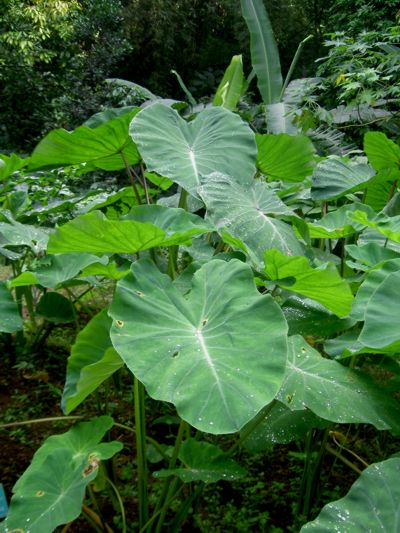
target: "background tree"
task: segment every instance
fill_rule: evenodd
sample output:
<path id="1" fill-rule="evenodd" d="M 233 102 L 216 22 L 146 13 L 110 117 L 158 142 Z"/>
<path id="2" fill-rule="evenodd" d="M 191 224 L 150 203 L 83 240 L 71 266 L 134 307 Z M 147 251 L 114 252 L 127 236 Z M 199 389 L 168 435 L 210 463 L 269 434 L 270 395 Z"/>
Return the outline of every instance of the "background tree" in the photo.
<path id="1" fill-rule="evenodd" d="M 115 0 L 2 0 L 0 14 L 0 146 L 26 147 L 52 125 L 64 122 L 67 127 L 75 115 L 78 121 L 82 119 L 82 109 L 98 108 L 93 101 L 97 86 L 129 49 L 121 24 L 121 3 Z"/>

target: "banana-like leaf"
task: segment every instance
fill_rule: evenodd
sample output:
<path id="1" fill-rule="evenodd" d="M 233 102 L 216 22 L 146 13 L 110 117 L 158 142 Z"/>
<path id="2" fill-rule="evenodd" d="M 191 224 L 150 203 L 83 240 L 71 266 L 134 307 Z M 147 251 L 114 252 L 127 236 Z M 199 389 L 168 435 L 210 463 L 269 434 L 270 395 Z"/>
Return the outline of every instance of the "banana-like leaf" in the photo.
<path id="1" fill-rule="evenodd" d="M 331 200 L 339 198 L 344 195 L 353 192 L 366 188 L 375 175 L 375 171 L 368 165 L 361 163 L 348 162 L 336 157 L 332 157 L 325 159 L 318 164 L 312 176 L 312 182 L 311 195 L 314 200 Z"/>
<path id="2" fill-rule="evenodd" d="M 387 532 L 396 533 L 400 527 L 400 486 L 399 482 L 400 472 L 400 458 L 395 457 L 370 465 L 361 475 L 344 498 L 327 504 L 316 519 L 302 527 L 301 533 L 317 533 L 338 531 L 349 532 Z"/>
<path id="3" fill-rule="evenodd" d="M 255 164 L 257 151 L 254 133 L 238 116 L 221 107 L 213 107 L 200 112 L 193 121 L 187 122 L 174 110 L 160 104 L 153 104 L 140 112 L 133 120 L 130 126 L 130 134 L 139 148 L 148 170 L 169 178 L 194 195 L 202 177 L 215 171 L 223 172 L 230 175 L 237 181 L 250 184 L 255 173 Z"/>
<path id="4" fill-rule="evenodd" d="M 205 264 L 194 274 L 191 292 L 184 296 L 166 275 L 162 274 L 151 262 L 140 260 L 132 265 L 132 273 L 118 283 L 110 313 L 114 321 L 111 331 L 112 343 L 128 367 L 145 386 L 151 397 L 173 403 L 181 417 L 200 430 L 217 434 L 236 432 L 274 398 L 282 381 L 286 360 L 286 323 L 279 307 L 269 296 L 261 296 L 255 286 L 251 268 L 237 259 L 226 262 L 216 259 Z"/>
<path id="5" fill-rule="evenodd" d="M 18 330 L 22 329 L 22 320 L 16 303 L 13 298 L 11 293 L 7 288 L 5 282 L 0 281 L 0 332 L 13 333 Z"/>
<path id="6" fill-rule="evenodd" d="M 214 483 L 221 480 L 232 481 L 242 478 L 247 473 L 238 463 L 228 456 L 219 447 L 207 442 L 200 442 L 190 438 L 182 443 L 179 452 L 179 460 L 183 463 L 183 467 L 165 470 L 161 470 L 154 473 L 154 477 L 163 478 L 173 475 L 178 476 L 183 482 L 202 481 L 205 483 Z"/>
<path id="7" fill-rule="evenodd" d="M 135 165 L 141 160 L 137 149 L 128 134 L 128 125 L 140 108 L 134 108 L 133 110 L 93 128 L 84 125 L 71 132 L 61 129 L 52 130 L 36 147 L 33 152 L 28 166 L 29 170 L 35 170 L 47 168 L 56 168 L 63 166 L 85 164 L 85 170 L 89 171 L 98 168 L 106 170 L 117 170 L 125 168 L 126 164 Z"/>
<path id="8" fill-rule="evenodd" d="M 258 149 L 257 166 L 261 172 L 267 176 L 270 181 L 279 180 L 289 182 L 299 182 L 303 180 L 312 173 L 315 162 L 315 151 L 311 142 L 308 137 L 301 135 L 292 136 L 284 133 L 276 135 L 266 134 L 257 134 L 256 138 Z"/>
<path id="9" fill-rule="evenodd" d="M 257 76 L 258 85 L 264 104 L 272 104 L 280 102 L 283 83 L 280 63 L 279 54 L 273 31 L 266 9 L 262 0 L 241 0 L 241 4 L 242 14 L 248 27 L 250 34 L 251 52 L 252 64 Z"/>
<path id="10" fill-rule="evenodd" d="M 311 267 L 307 258 L 303 256 L 297 257 L 290 257 L 286 256 L 277 250 L 269 250 L 264 254 L 265 262 L 265 272 L 271 280 L 276 280 L 277 285 L 287 290 L 299 293 L 315 300 L 319 302 L 331 311 L 341 317 L 347 316 L 350 311 L 353 299 L 352 292 L 349 285 L 339 274 L 335 267 L 329 264 L 324 267 L 314 268 Z"/>
<path id="11" fill-rule="evenodd" d="M 307 407 L 319 417 L 333 422 L 344 423 L 369 423 L 380 429 L 388 429 L 396 434 L 400 434 L 400 407 L 398 402 L 394 400 L 388 392 L 377 386 L 368 375 L 343 366 L 339 362 L 324 358 L 300 336 L 292 336 L 288 343 L 289 353 L 285 379 L 277 399 L 292 410 L 298 410 Z"/>
<path id="12" fill-rule="evenodd" d="M 48 438 L 35 454 L 31 464 L 14 486 L 9 512 L 6 519 L 0 525 L 0 532 L 23 531 L 34 533 L 51 533 L 60 525 L 71 521 L 79 516 L 86 487 L 97 475 L 101 460 L 109 459 L 122 448 L 121 443 L 115 441 L 111 442 L 101 443 L 103 437 L 113 424 L 111 417 L 103 416 L 87 422 L 79 423 L 66 433 Z"/>
<path id="13" fill-rule="evenodd" d="M 113 349 L 110 337 L 110 329 L 112 322 L 107 314 L 107 310 L 103 310 L 90 320 L 86 326 L 78 334 L 76 341 L 71 350 L 71 354 L 68 359 L 66 381 L 61 404 L 64 412 L 68 414 L 75 408 L 106 379 L 124 365 L 117 352 Z"/>
<path id="14" fill-rule="evenodd" d="M 232 59 L 230 64 L 226 70 L 222 79 L 218 87 L 215 95 L 213 101 L 214 106 L 221 106 L 231 111 L 235 110 L 242 94 L 245 81 L 243 70 L 242 55 L 235 55 Z"/>
<path id="15" fill-rule="evenodd" d="M 198 189 L 199 193 L 206 205 L 207 211 L 207 219 L 211 221 L 220 232 L 224 231 L 243 242 L 255 263 L 262 264 L 265 250 L 275 248 L 288 255 L 302 255 L 302 247 L 290 225 L 278 219 L 275 215 L 285 215 L 291 217 L 295 215 L 265 183 L 253 181 L 252 186 L 235 183 L 229 176 L 216 172 L 206 177 L 203 185 Z"/>

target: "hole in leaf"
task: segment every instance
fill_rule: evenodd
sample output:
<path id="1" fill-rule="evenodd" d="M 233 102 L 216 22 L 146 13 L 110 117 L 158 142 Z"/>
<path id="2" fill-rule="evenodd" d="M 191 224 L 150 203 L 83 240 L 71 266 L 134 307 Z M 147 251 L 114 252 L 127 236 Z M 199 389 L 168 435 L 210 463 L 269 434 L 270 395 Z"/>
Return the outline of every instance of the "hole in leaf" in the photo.
<path id="1" fill-rule="evenodd" d="M 39 497 L 41 497 L 45 495 L 45 492 L 43 490 L 39 490 L 36 492 L 36 496 Z"/>
<path id="2" fill-rule="evenodd" d="M 124 326 L 124 322 L 120 320 L 116 320 L 115 322 L 116 326 L 120 328 Z"/>
<path id="3" fill-rule="evenodd" d="M 178 356 L 180 352 L 178 351 L 176 351 L 172 354 L 172 358 L 174 358 Z"/>
<path id="4" fill-rule="evenodd" d="M 202 325 L 205 326 L 208 322 L 208 320 L 210 319 L 206 318 L 202 320 Z"/>
<path id="5" fill-rule="evenodd" d="M 82 473 L 83 478 L 84 477 L 88 477 L 94 471 L 99 467 L 100 461 L 93 453 L 89 457 L 89 463 L 84 469 Z"/>
<path id="6" fill-rule="evenodd" d="M 143 297 L 144 295 L 144 293 L 140 291 L 135 291 L 136 293 L 139 297 Z"/>

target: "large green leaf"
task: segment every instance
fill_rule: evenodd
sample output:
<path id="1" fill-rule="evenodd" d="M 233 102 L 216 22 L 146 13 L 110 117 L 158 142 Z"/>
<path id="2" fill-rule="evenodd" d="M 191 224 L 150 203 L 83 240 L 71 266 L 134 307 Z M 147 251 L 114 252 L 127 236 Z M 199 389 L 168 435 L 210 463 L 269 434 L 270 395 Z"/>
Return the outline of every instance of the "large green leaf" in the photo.
<path id="1" fill-rule="evenodd" d="M 319 302 L 338 316 L 343 317 L 349 314 L 353 300 L 353 296 L 349 285 L 339 274 L 334 266 L 329 264 L 318 268 L 312 268 L 309 264 L 309 262 L 305 256 L 295 257 L 289 257 L 276 250 L 269 250 L 264 254 L 265 262 L 265 272 L 271 280 L 275 280 L 278 285 L 284 289 L 298 293 L 313 299 Z"/>
<path id="2" fill-rule="evenodd" d="M 35 271 L 31 272 L 26 271 L 9 282 L 11 287 L 21 286 L 35 284 L 39 284 L 47 288 L 54 288 L 63 283 L 74 278 L 86 267 L 94 263 L 100 263 L 105 265 L 109 262 L 107 257 L 100 258 L 92 254 L 80 253 L 73 253 L 69 254 L 59 254 L 46 256 L 39 264 Z"/>
<path id="3" fill-rule="evenodd" d="M 241 5 L 242 13 L 248 27 L 250 34 L 250 40 L 252 64 L 257 76 L 258 85 L 264 104 L 271 104 L 280 102 L 283 83 L 282 78 L 279 54 L 273 31 L 266 9 L 262 0 L 241 0 Z"/>
<path id="4" fill-rule="evenodd" d="M 377 288 L 369 300 L 365 310 L 364 325 L 359 338 L 360 342 L 367 346 L 374 348 L 381 348 L 395 345 L 398 351 L 400 348 L 400 301 L 399 297 L 400 291 L 400 270 L 389 274 Z"/>
<path id="5" fill-rule="evenodd" d="M 276 444 L 287 444 L 295 440 L 299 440 L 312 428 L 325 428 L 329 423 L 321 419 L 308 409 L 295 410 L 291 410 L 280 402 L 276 402 L 269 414 L 265 418 L 251 433 L 246 439 L 244 443 L 245 447 L 253 452 L 259 452 L 271 448 Z M 291 401 L 289 396 L 288 401 Z"/>
<path id="6" fill-rule="evenodd" d="M 340 319 L 316 301 L 310 299 L 297 296 L 291 296 L 282 304 L 282 310 L 288 323 L 290 335 L 300 334 L 304 336 L 325 337 L 347 329 L 355 324 L 356 320 L 347 318 L 345 319 Z"/>
<path id="7" fill-rule="evenodd" d="M 235 110 L 242 94 L 245 81 L 243 71 L 242 54 L 233 56 L 230 64 L 226 70 L 214 96 L 213 103 L 216 106 L 221 106 L 231 111 Z"/>
<path id="8" fill-rule="evenodd" d="M 289 353 L 285 379 L 277 397 L 280 401 L 293 410 L 308 408 L 321 418 L 334 422 L 343 423 L 369 423 L 380 429 L 389 429 L 396 434 L 400 434 L 400 405 L 384 390 L 379 387 L 367 375 L 343 366 L 337 361 L 325 359 L 299 336 L 290 337 L 288 343 Z"/>
<path id="9" fill-rule="evenodd" d="M 192 122 L 186 122 L 176 111 L 161 104 L 153 104 L 140 112 L 131 123 L 130 133 L 139 148 L 148 170 L 156 172 L 169 178 L 191 193 L 195 195 L 202 176 L 218 171 L 228 174 L 239 182 L 250 183 L 255 173 L 256 147 L 255 137 L 249 126 L 242 121 L 240 117 L 221 107 L 213 107 L 200 112 Z"/>
<path id="10" fill-rule="evenodd" d="M 236 432 L 263 407 L 273 399 L 282 381 L 286 358 L 286 323 L 278 305 L 268 296 L 261 296 L 256 289 L 250 267 L 238 260 L 232 260 L 228 263 L 217 259 L 209 262 L 194 273 L 191 294 L 183 296 L 168 277 L 164 275 L 150 262 L 140 260 L 132 265 L 132 274 L 119 282 L 110 312 L 114 322 L 111 331 L 111 339 L 116 349 L 129 368 L 145 386 L 148 392 L 154 398 L 175 404 L 181 417 L 200 430 L 218 434 Z"/>
<path id="11" fill-rule="evenodd" d="M 332 157 L 325 159 L 318 164 L 312 176 L 312 182 L 311 195 L 314 200 L 333 200 L 351 192 L 361 190 L 367 186 L 374 176 L 375 172 L 370 166 L 363 163 L 355 163 L 351 161 L 345 161 L 337 157 Z"/>
<path id="12" fill-rule="evenodd" d="M 271 181 L 278 180 L 289 182 L 299 182 L 303 180 L 312 173 L 315 162 L 315 151 L 311 142 L 308 137 L 301 135 L 294 136 L 283 133 L 278 135 L 264 134 L 266 135 L 257 134 L 256 138 L 258 149 L 257 166 Z"/>
<path id="13" fill-rule="evenodd" d="M 400 458 L 394 457 L 381 462 L 370 465 L 361 475 L 344 498 L 327 504 L 316 519 L 302 527 L 301 533 L 308 533 L 315 532 L 319 533 L 338 532 L 361 533 L 370 532 L 395 533 L 400 530 L 400 486 L 399 482 L 400 470 Z"/>
<path id="14" fill-rule="evenodd" d="M 387 137 L 383 132 L 368 132 L 364 137 L 364 150 L 370 163 L 377 171 L 389 168 L 395 168 L 400 175 L 400 146 L 389 139 Z"/>
<path id="15" fill-rule="evenodd" d="M 213 444 L 206 442 L 200 442 L 192 438 L 183 442 L 179 451 L 179 458 L 185 467 L 157 471 L 154 475 L 159 478 L 167 477 L 173 475 L 177 475 L 183 482 L 202 481 L 205 483 L 214 483 L 221 480 L 232 481 L 242 478 L 246 472 L 238 463 L 228 456 L 219 448 Z"/>
<path id="16" fill-rule="evenodd" d="M 6 283 L 0 280 L 0 332 L 11 333 L 22 329 L 22 321 L 17 305 L 12 296 L 10 292 L 6 287 Z"/>
<path id="17" fill-rule="evenodd" d="M 125 163 L 133 165 L 140 161 L 140 156 L 128 133 L 128 125 L 140 108 L 136 108 L 131 111 L 93 128 L 84 125 L 71 132 L 61 129 L 53 130 L 37 145 L 32 154 L 28 168 L 31 170 L 81 164 L 86 164 L 86 170 L 97 168 L 108 170 L 117 170 L 125 168 Z"/>
<path id="18" fill-rule="evenodd" d="M 90 320 L 83 330 L 78 334 L 75 344 L 71 347 L 71 354 L 68 359 L 66 381 L 62 399 L 62 407 L 64 412 L 68 414 L 74 409 L 107 378 L 111 376 L 114 372 L 123 366 L 123 362 L 117 352 L 113 349 L 110 337 L 110 329 L 112 321 L 107 314 L 107 310 L 103 310 Z"/>
<path id="19" fill-rule="evenodd" d="M 112 419 L 106 415 L 87 422 L 79 423 L 67 432 L 61 435 L 49 437 L 34 455 L 31 464 L 13 488 L 13 495 L 7 517 L 0 526 L 0 531 L 5 533 L 13 531 L 26 531 L 32 533 L 51 533 L 58 526 L 73 520 L 79 516 L 86 487 L 97 475 L 100 461 L 110 458 L 122 448 L 121 444 L 117 441 L 104 443 L 100 442 L 105 434 L 113 425 Z"/>
<path id="20" fill-rule="evenodd" d="M 199 193 L 206 205 L 207 211 L 207 217 L 220 231 L 224 230 L 235 238 L 239 238 L 246 246 L 255 262 L 262 264 L 264 251 L 271 248 L 275 248 L 288 255 L 301 255 L 303 250 L 290 225 L 278 219 L 275 215 L 295 216 L 293 213 L 265 183 L 254 181 L 252 185 L 242 185 L 231 180 L 229 176 L 216 172 L 207 177 L 204 183 L 199 189 Z"/>
<path id="21" fill-rule="evenodd" d="M 91 253 L 134 253 L 154 247 L 163 245 L 167 246 L 184 243 L 190 243 L 192 236 L 207 232 L 212 230 L 212 225 L 196 215 L 186 213 L 183 209 L 170 209 L 160 206 L 144 206 L 141 208 L 135 209 L 123 220 L 109 220 L 99 211 L 94 211 L 76 218 L 57 229 L 50 239 L 48 245 L 48 253 L 86 252 Z M 143 220 L 151 220 L 152 216 L 163 226 L 165 230 L 151 222 L 134 220 L 129 219 L 134 217 Z"/>
<path id="22" fill-rule="evenodd" d="M 207 232 L 211 232 L 215 230 L 214 226 L 199 216 L 188 212 L 180 208 L 175 208 L 158 205 L 142 205 L 133 207 L 128 214 L 123 217 L 124 220 L 134 220 L 141 223 L 151 223 L 165 231 L 165 239 L 162 246 L 167 246 L 181 243 L 190 244 L 191 238 Z"/>

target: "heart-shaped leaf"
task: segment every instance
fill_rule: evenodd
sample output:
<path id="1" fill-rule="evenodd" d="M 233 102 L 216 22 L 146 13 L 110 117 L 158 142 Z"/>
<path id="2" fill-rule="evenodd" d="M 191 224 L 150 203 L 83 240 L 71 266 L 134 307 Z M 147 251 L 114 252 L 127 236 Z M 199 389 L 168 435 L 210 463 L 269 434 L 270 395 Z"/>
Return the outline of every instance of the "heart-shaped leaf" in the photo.
<path id="1" fill-rule="evenodd" d="M 200 430 L 218 434 L 235 432 L 256 415 L 258 411 L 274 398 L 283 377 L 286 358 L 286 324 L 279 307 L 269 296 L 261 296 L 256 289 L 250 267 L 238 260 L 232 260 L 228 263 L 217 259 L 209 262 L 194 273 L 191 294 L 183 296 L 169 278 L 148 261 L 140 260 L 132 265 L 132 274 L 119 282 L 110 311 L 114 324 L 111 330 L 112 343 L 129 368 L 144 385 L 152 398 L 175 404 L 181 417 Z"/>
<path id="2" fill-rule="evenodd" d="M 114 220 L 108 219 L 99 211 L 94 211 L 76 218 L 56 230 L 49 240 L 48 253 L 86 252 L 97 253 L 134 253 L 154 247 L 163 245 L 167 246 L 184 243 L 190 243 L 192 236 L 207 232 L 213 229 L 211 225 L 200 217 L 187 213 L 182 209 L 170 209 L 160 206 L 142 206 L 122 220 Z M 133 217 L 150 220 L 153 215 L 160 224 L 164 226 L 165 230 L 150 222 L 144 222 L 127 219 Z"/>
<path id="3" fill-rule="evenodd" d="M 201 481 L 205 483 L 214 483 L 221 480 L 232 481 L 242 478 L 246 472 L 238 463 L 228 456 L 218 447 L 210 443 L 197 441 L 191 438 L 183 442 L 179 451 L 179 459 L 184 465 L 184 467 L 158 471 L 154 473 L 155 477 L 161 478 L 176 475 L 184 482 Z"/>
<path id="4" fill-rule="evenodd" d="M 79 516 L 86 487 L 97 475 L 100 461 L 110 458 L 122 448 L 121 443 L 115 441 L 103 443 L 100 442 L 105 434 L 113 425 L 113 420 L 107 416 L 103 416 L 94 419 L 89 422 L 81 422 L 64 434 L 49 437 L 35 454 L 29 467 L 19 479 L 13 489 L 13 495 L 7 517 L 0 526 L 0 531 L 29 531 L 33 533 L 50 533 L 55 530 L 57 526 L 71 521 Z"/>
<path id="5" fill-rule="evenodd" d="M 345 367 L 336 361 L 325 359 L 299 336 L 290 337 L 288 342 L 289 354 L 285 380 L 277 398 L 292 410 L 296 410 L 307 407 L 322 419 L 340 423 L 369 423 L 380 429 L 389 429 L 396 434 L 400 433 L 400 405 L 386 392 L 377 386 L 367 375 Z"/>
<path id="6" fill-rule="evenodd" d="M 71 132 L 61 129 L 53 130 L 37 145 L 32 154 L 29 164 L 29 170 L 34 170 L 48 168 L 57 168 L 61 166 L 76 165 L 86 163 L 85 170 L 89 171 L 98 168 L 109 170 L 118 170 L 124 168 L 126 164 L 134 165 L 140 161 L 140 156 L 128 133 L 128 125 L 140 108 L 134 109 L 118 117 L 112 119 L 94 128 L 84 125 Z"/>
<path id="7" fill-rule="evenodd" d="M 294 216 L 294 214 L 265 183 L 253 181 L 252 185 L 243 185 L 235 182 L 223 174 L 216 172 L 207 177 L 204 183 L 198 190 L 207 208 L 207 217 L 217 228 L 220 232 L 224 230 L 235 238 L 239 238 L 246 246 L 256 263 L 261 264 L 265 250 L 275 248 L 288 255 L 301 255 L 303 250 L 290 225 L 271 215 L 281 215 Z"/>
<path id="8" fill-rule="evenodd" d="M 394 533 L 399 530 L 400 520 L 400 507 L 398 503 L 400 499 L 400 486 L 399 482 L 400 470 L 400 458 L 395 457 L 381 462 L 370 465 L 361 475 L 344 498 L 327 504 L 316 519 L 302 527 L 301 533 L 341 531 L 346 532 L 390 532 Z"/>
<path id="9" fill-rule="evenodd" d="M 186 122 L 175 110 L 160 104 L 154 104 L 140 111 L 131 123 L 130 133 L 138 147 L 148 169 L 171 179 L 196 196 L 201 177 L 216 171 L 224 172 L 239 182 L 250 183 L 255 173 L 256 147 L 254 132 L 238 116 L 223 108 L 215 107 L 200 112 L 192 122 Z"/>

